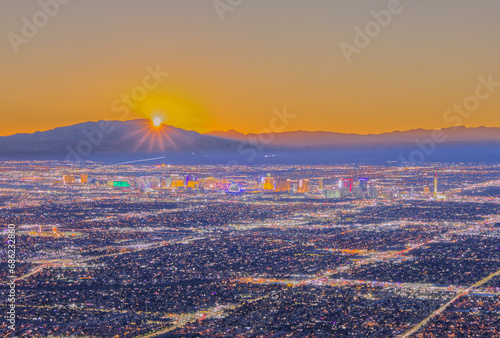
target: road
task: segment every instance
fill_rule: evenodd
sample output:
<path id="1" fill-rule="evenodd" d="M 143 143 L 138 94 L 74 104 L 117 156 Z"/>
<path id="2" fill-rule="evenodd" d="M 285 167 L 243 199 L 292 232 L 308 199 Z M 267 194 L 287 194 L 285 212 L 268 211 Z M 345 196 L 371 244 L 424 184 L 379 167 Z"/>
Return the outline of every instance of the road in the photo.
<path id="1" fill-rule="evenodd" d="M 204 239 L 207 237 L 195 237 L 197 238 L 183 239 L 176 241 L 162 242 L 161 244 L 142 247 L 143 248 L 133 249 L 129 251 L 123 251 L 107 254 L 96 256 L 89 257 L 76 260 L 55 259 L 45 262 L 34 262 L 34 264 L 42 264 L 34 270 L 33 270 L 15 279 L 17 280 L 22 280 L 27 278 L 44 270 L 45 268 L 56 267 L 60 265 L 69 263 L 75 265 L 85 262 L 94 260 L 105 257 L 109 257 L 133 253 L 146 250 L 154 249 L 175 244 L 183 243 L 187 243 L 198 240 Z"/>
<path id="2" fill-rule="evenodd" d="M 401 338 L 405 338 L 409 337 L 420 330 L 423 327 L 432 319 L 436 316 L 440 314 L 444 311 L 454 302 L 463 296 L 469 293 L 474 289 L 479 287 L 488 282 L 494 277 L 500 274 L 500 269 L 486 277 L 476 283 L 463 292 L 456 295 L 455 297 L 433 312 L 426 318 L 410 330 L 404 334 L 399 337 Z"/>

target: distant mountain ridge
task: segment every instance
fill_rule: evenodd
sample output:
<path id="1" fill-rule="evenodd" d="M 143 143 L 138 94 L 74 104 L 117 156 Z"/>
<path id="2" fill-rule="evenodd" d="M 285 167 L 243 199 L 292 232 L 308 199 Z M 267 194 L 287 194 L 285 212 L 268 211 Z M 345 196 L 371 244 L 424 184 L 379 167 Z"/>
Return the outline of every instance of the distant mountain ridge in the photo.
<path id="1" fill-rule="evenodd" d="M 397 131 L 378 134 L 369 134 L 365 135 L 349 133 L 350 134 L 324 131 L 294 131 L 278 133 L 260 134 L 250 133 L 246 134 L 240 133 L 234 130 L 209 132 L 205 134 L 216 137 L 223 138 L 230 140 L 243 141 L 250 139 L 257 138 L 261 135 L 262 139 L 273 139 L 267 143 L 277 146 L 294 147 L 329 147 L 343 145 L 378 144 L 391 144 L 410 143 L 427 139 L 442 138 L 446 138 L 445 142 L 455 142 L 459 143 L 478 142 L 496 142 L 500 140 L 500 128 L 490 127 L 484 127 L 468 128 L 462 126 L 458 127 L 443 128 L 439 130 L 417 129 L 405 131 Z"/>
<path id="2" fill-rule="evenodd" d="M 30 134 L 17 134 L 9 136 L 0 137 L 0 158 L 18 157 L 24 155 L 62 155 L 74 152 L 81 157 L 88 157 L 93 154 L 119 153 L 123 154 L 132 153 L 163 153 L 203 149 L 223 149 L 229 146 L 234 142 L 170 126 L 163 125 L 158 128 L 153 128 L 149 120 L 133 120 L 129 121 L 109 121 L 87 122 Z"/>
<path id="3" fill-rule="evenodd" d="M 411 152 L 420 151 L 425 153 L 426 160 L 475 161 L 500 161 L 500 128 L 488 127 L 469 128 L 463 127 L 455 127 L 438 130 L 419 129 L 367 135 L 350 134 L 322 131 L 297 131 L 263 134 L 243 134 L 234 130 L 203 133 L 164 125 L 155 129 L 149 120 L 130 120 L 128 121 L 109 121 L 87 122 L 30 134 L 18 134 L 0 137 L 0 160 L 17 159 L 52 159 L 77 161 L 88 160 L 113 161 L 117 159 L 137 158 L 152 155 L 164 155 L 168 161 L 183 163 L 226 163 L 230 161 L 243 164 L 252 163 L 324 163 L 348 161 L 365 161 L 369 162 L 388 161 L 411 155 Z"/>

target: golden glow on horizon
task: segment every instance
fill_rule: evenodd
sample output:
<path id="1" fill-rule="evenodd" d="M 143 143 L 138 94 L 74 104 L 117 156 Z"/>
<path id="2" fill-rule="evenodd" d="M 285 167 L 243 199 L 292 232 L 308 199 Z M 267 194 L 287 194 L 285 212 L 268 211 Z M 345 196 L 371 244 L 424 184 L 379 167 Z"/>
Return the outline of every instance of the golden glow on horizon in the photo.
<path id="1" fill-rule="evenodd" d="M 207 115 L 202 107 L 197 104 L 195 100 L 184 95 L 171 93 L 167 94 L 159 92 L 149 93 L 147 98 L 134 109 L 134 113 L 154 121 L 158 117 L 162 123 L 184 129 L 204 130 L 209 131 L 206 126 L 208 119 Z"/>

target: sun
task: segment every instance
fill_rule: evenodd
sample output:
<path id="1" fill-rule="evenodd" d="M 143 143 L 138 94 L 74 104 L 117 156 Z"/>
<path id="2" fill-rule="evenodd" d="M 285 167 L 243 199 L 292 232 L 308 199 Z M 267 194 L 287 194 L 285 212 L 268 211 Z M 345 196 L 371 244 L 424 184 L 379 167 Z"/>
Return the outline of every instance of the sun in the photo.
<path id="1" fill-rule="evenodd" d="M 162 121 L 163 120 L 159 117 L 155 117 L 154 119 L 153 117 L 152 123 L 153 121 L 153 125 L 157 127 L 161 125 Z"/>

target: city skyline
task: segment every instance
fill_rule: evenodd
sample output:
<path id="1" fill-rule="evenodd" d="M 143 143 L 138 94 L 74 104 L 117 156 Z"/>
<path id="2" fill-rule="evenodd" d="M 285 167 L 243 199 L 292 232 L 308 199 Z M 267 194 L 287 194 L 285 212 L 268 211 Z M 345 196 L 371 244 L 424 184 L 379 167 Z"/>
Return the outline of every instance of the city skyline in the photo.
<path id="1" fill-rule="evenodd" d="M 100 337 L 259 336 L 295 337 L 309 335 L 324 337 L 360 336 L 365 337 L 451 337 L 462 331 L 466 336 L 498 337 L 500 296 L 500 164 L 438 163 L 405 167 L 386 165 L 260 165 L 250 166 L 142 164 L 105 165 L 89 161 L 83 164 L 42 160 L 0 162 L 0 205 L 3 234 L 17 247 L 8 270 L 0 275 L 4 286 L 0 290 L 7 301 L 0 304 L 7 319 L 0 326 L 0 334 L 9 337 L 23 336 L 36 337 L 55 336 Z"/>

